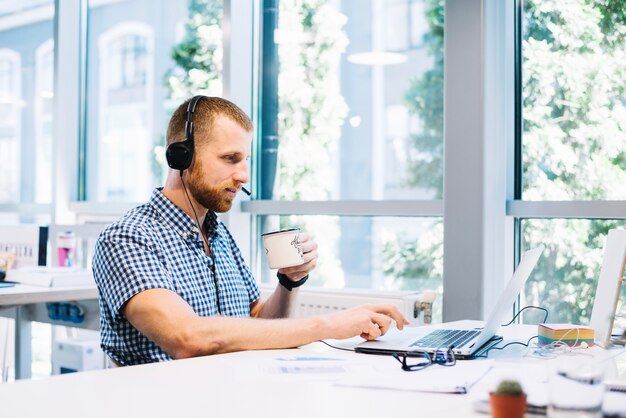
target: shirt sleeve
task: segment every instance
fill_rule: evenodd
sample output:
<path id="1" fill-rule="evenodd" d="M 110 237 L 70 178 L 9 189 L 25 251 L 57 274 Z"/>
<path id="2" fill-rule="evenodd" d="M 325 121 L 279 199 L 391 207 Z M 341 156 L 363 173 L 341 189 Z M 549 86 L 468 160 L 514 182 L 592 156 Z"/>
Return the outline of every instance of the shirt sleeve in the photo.
<path id="1" fill-rule="evenodd" d="M 176 291 L 170 276 L 147 235 L 134 229 L 117 227 L 102 234 L 96 244 L 93 262 L 94 277 L 99 289 L 103 303 L 107 304 L 113 315 L 117 318 L 121 317 L 120 309 L 131 297 L 145 290 L 159 288 Z"/>

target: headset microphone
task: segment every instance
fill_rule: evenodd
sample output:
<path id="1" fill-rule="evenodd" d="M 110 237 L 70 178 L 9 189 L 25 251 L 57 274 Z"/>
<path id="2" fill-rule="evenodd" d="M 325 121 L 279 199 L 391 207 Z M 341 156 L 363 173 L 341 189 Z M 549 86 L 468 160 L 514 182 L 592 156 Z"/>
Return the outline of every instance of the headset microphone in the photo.
<path id="1" fill-rule="evenodd" d="M 246 188 L 242 186 L 242 190 L 246 195 L 250 196 L 251 194 L 251 192 L 246 189 Z"/>

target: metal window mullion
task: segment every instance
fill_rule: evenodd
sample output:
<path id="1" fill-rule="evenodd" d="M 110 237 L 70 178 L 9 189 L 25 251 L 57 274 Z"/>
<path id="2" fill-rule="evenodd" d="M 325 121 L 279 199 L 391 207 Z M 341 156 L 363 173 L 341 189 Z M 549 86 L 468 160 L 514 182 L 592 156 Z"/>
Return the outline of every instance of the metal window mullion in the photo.
<path id="1" fill-rule="evenodd" d="M 79 136 L 81 124 L 81 83 L 84 76 L 81 72 L 85 70 L 81 65 L 81 59 L 85 53 L 80 51 L 84 46 L 85 26 L 86 0 L 81 0 L 77 2 L 64 2 L 55 0 L 54 101 L 53 160 L 53 190 L 52 223 L 70 224 L 75 222 L 75 217 L 69 208 L 70 202 L 77 199 L 78 195 L 79 149 Z"/>
<path id="2" fill-rule="evenodd" d="M 412 200 L 382 201 L 362 200 L 328 201 L 277 201 L 255 200 L 242 202 L 241 207 L 242 212 L 246 212 L 255 215 L 310 215 L 353 216 L 405 216 L 428 217 L 443 217 L 443 200 L 430 200 L 426 201 Z"/>
<path id="3" fill-rule="evenodd" d="M 523 130 L 522 83 L 522 46 L 523 30 L 522 26 L 523 10 L 523 0 L 515 0 L 514 13 L 514 195 L 514 199 L 522 199 L 523 183 L 522 131 Z"/>
<path id="4" fill-rule="evenodd" d="M 519 218 L 562 218 L 585 219 L 626 219 L 626 201 L 531 201 L 513 200 L 507 202 L 507 215 Z"/>

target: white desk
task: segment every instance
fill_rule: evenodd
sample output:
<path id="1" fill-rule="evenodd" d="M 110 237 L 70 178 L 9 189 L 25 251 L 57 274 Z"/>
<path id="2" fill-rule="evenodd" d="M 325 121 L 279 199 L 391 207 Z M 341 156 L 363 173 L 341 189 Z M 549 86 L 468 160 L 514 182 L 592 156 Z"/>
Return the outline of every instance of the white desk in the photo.
<path id="1" fill-rule="evenodd" d="M 17 284 L 13 287 L 0 288 L 0 316 L 15 318 L 15 379 L 31 378 L 31 321 L 99 330 L 99 310 L 97 302 L 98 293 L 96 286 L 53 287 L 49 288 Z M 46 303 L 55 302 L 64 302 L 67 301 L 80 301 L 85 311 L 85 320 L 80 324 L 62 321 L 53 321 L 48 318 Z"/>
<path id="2" fill-rule="evenodd" d="M 282 374 L 277 371 L 280 366 L 289 363 L 281 359 L 299 356 L 320 356 L 336 358 L 355 368 L 361 366 L 371 368 L 379 373 L 402 373 L 398 363 L 388 356 L 372 356 L 335 350 L 315 342 L 299 349 L 243 352 L 139 366 L 103 370 L 51 377 L 43 380 L 21 381 L 0 385 L 0 410 L 3 418 L 31 416 L 62 417 L 166 417 L 189 416 L 240 417 L 260 416 L 283 417 L 357 417 L 361 418 L 422 417 L 487 417 L 474 411 L 473 404 L 477 391 L 485 391 L 478 383 L 467 395 L 440 394 L 369 389 L 337 386 L 332 381 L 339 376 L 320 374 Z M 529 365 L 544 364 L 545 360 L 518 357 L 523 347 L 513 346 L 500 353 L 495 367 L 512 367 L 523 368 Z M 513 326 L 506 329 L 505 336 L 516 335 L 525 338 L 537 328 L 526 326 Z M 595 356 L 606 357 L 608 353 L 598 348 L 586 350 Z M 420 372 L 412 372 L 416 379 L 420 379 Z"/>

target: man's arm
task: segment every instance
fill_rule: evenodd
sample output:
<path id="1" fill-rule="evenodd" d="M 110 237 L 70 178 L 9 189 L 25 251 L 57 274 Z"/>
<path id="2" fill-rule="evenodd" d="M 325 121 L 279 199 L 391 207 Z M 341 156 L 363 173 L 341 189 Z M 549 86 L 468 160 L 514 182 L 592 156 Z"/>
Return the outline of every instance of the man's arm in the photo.
<path id="1" fill-rule="evenodd" d="M 364 306 L 324 316 L 301 319 L 283 319 L 275 320 L 233 317 L 199 317 L 187 303 L 174 292 L 164 289 L 149 289 L 134 296 L 122 307 L 122 312 L 134 327 L 174 358 L 182 358 L 246 350 L 265 349 L 292 348 L 325 338 L 348 338 L 358 335 L 366 339 L 374 339 L 385 333 L 392 325 L 392 319 L 400 330 L 408 323 L 395 306 L 385 304 Z"/>
<path id="2" fill-rule="evenodd" d="M 251 316 L 259 318 L 284 318 L 289 317 L 294 308 L 299 288 L 295 288 L 290 291 L 279 284 L 271 296 L 265 302 L 257 301 L 251 304 Z M 299 237 L 301 247 L 303 253 L 304 263 L 300 265 L 277 270 L 279 274 L 283 274 L 293 281 L 296 282 L 306 276 L 316 267 L 318 256 L 317 243 L 309 238 L 308 234 L 302 232 Z"/>

